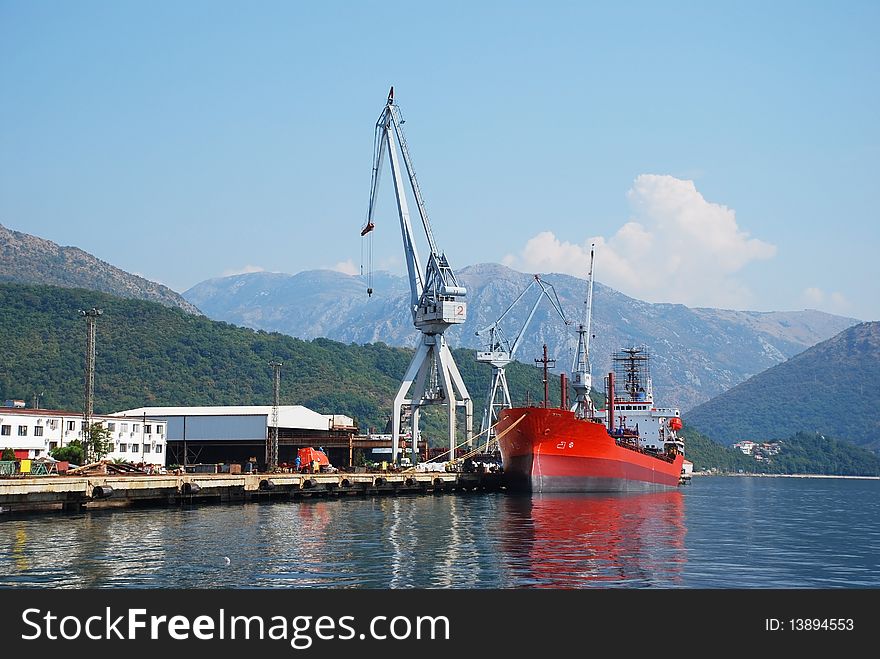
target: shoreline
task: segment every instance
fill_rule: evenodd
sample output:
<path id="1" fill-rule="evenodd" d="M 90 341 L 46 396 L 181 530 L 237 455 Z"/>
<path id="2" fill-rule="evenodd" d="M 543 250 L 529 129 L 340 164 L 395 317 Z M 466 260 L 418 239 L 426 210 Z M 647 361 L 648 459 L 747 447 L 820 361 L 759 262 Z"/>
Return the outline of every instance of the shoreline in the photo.
<path id="1" fill-rule="evenodd" d="M 712 473 L 700 472 L 694 471 L 691 476 L 711 476 L 754 477 L 798 478 L 836 479 L 869 480 L 880 480 L 880 476 L 846 475 L 806 474 L 778 474 L 756 473 Z"/>

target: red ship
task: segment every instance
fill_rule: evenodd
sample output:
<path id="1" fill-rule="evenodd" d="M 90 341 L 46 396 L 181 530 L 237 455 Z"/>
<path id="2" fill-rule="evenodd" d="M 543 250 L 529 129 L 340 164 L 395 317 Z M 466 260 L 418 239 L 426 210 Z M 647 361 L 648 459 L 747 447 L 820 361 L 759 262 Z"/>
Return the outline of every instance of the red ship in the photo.
<path id="1" fill-rule="evenodd" d="M 579 419 L 571 410 L 534 407 L 521 407 L 501 410 L 497 427 L 505 481 L 508 487 L 539 492 L 606 492 L 662 490 L 677 487 L 681 482 L 684 459 L 681 440 L 672 440 L 664 451 L 640 446 L 639 438 L 630 432 L 614 430 L 613 435 L 602 421 L 594 419 Z M 677 416 L 672 416 L 669 435 L 680 422 Z"/>
<path id="2" fill-rule="evenodd" d="M 682 428 L 679 409 L 654 407 L 648 352 L 644 346 L 625 349 L 613 355 L 614 370 L 606 378 L 606 410 L 595 410 L 590 396 L 591 386 L 589 346 L 593 280 L 592 253 L 584 323 L 579 326 L 579 342 L 571 382 L 576 394 L 576 403 L 568 410 L 566 376 L 562 375 L 562 408 L 550 408 L 547 368 L 549 361 L 544 345 L 544 365 L 544 399 L 542 407 L 515 407 L 501 410 L 495 428 L 505 479 L 509 487 L 540 492 L 607 492 L 663 490 L 677 487 L 683 480 L 684 443 L 675 433 Z M 615 382 L 620 383 L 619 390 L 615 390 Z"/>

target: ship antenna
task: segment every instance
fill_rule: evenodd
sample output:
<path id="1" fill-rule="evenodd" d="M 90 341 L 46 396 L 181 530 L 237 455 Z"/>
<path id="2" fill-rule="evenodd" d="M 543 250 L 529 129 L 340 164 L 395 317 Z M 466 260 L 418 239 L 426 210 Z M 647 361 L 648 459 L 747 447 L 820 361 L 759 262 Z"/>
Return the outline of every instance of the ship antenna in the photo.
<path id="1" fill-rule="evenodd" d="M 591 324 L 594 272 L 594 261 L 595 243 L 591 246 L 587 296 L 585 300 L 584 320 L 578 327 L 578 347 L 572 369 L 572 385 L 576 393 L 575 402 L 571 409 L 580 418 L 587 418 L 593 416 L 594 410 L 590 396 L 591 388 L 591 368 L 589 356 L 589 347 L 591 335 Z"/>

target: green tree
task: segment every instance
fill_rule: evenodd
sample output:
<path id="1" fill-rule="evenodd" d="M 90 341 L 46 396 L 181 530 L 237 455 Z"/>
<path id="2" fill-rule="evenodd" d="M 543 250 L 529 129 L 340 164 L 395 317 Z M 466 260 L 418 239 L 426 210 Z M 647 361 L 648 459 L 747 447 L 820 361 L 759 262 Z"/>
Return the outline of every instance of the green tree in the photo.
<path id="1" fill-rule="evenodd" d="M 94 423 L 90 426 L 87 439 L 89 450 L 89 456 L 96 460 L 100 460 L 113 450 L 113 442 L 111 438 L 111 431 L 100 423 Z"/>
<path id="2" fill-rule="evenodd" d="M 83 455 L 82 446 L 79 440 L 75 440 L 66 445 L 54 448 L 50 450 L 51 457 L 59 461 L 64 461 L 78 465 L 82 464 Z"/>
<path id="3" fill-rule="evenodd" d="M 0 461 L 13 461 L 17 458 L 15 458 L 14 449 L 6 447 L 2 451 L 2 455 L 0 455 Z"/>

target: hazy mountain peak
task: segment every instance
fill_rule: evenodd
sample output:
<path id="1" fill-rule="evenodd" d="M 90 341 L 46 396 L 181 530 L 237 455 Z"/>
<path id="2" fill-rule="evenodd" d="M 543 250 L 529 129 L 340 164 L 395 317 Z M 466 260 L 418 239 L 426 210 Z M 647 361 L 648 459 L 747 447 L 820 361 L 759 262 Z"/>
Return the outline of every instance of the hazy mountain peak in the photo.
<path id="1" fill-rule="evenodd" d="M 54 242 L 25 233 L 11 230 L 0 224 L 0 281 L 5 281 L 51 285 L 69 288 L 80 288 L 108 293 L 126 298 L 146 300 L 181 309 L 187 313 L 200 314 L 199 309 L 166 286 L 126 272 L 76 247 L 62 246 Z"/>
<path id="2" fill-rule="evenodd" d="M 637 300 L 596 282 L 594 289 L 593 339 L 591 353 L 594 380 L 601 387 L 602 377 L 610 365 L 610 353 L 623 345 L 646 344 L 652 350 L 655 391 L 658 402 L 688 409 L 857 322 L 853 319 L 812 312 L 743 312 L 691 308 L 678 304 L 653 304 Z M 389 344 L 412 347 L 418 339 L 409 311 L 409 285 L 406 278 L 384 272 L 373 274 L 373 296 L 366 296 L 366 278 L 325 271 L 307 271 L 270 279 L 258 273 L 211 280 L 194 286 L 183 295 L 204 310 L 210 318 L 309 339 L 323 336 L 340 341 L 362 343 L 381 341 Z M 457 270 L 459 283 L 467 287 L 468 321 L 446 332 L 452 347 L 482 348 L 476 331 L 493 323 L 534 277 L 500 264 L 482 263 Z M 516 358 L 531 364 L 545 342 L 558 362 L 557 372 L 570 367 L 576 345 L 576 334 L 547 303 L 541 303 Z M 548 272 L 541 279 L 554 285 L 568 319 L 576 323 L 583 317 L 587 281 L 573 276 Z M 504 330 L 510 337 L 517 335 L 538 294 L 534 290 L 505 319 Z"/>

